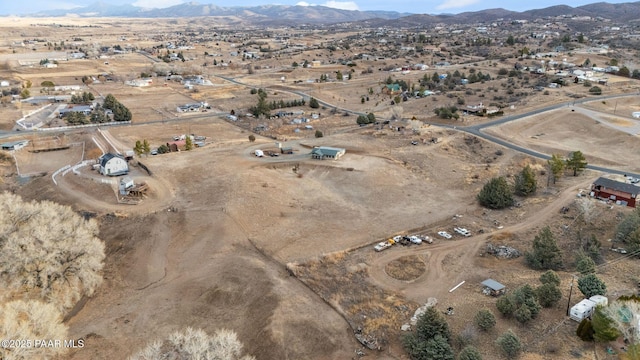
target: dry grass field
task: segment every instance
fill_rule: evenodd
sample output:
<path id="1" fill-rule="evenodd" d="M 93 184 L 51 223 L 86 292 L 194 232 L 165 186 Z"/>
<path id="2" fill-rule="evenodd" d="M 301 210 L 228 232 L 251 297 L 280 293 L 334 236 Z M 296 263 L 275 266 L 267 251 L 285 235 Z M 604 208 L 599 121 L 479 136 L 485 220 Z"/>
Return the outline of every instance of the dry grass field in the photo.
<path id="1" fill-rule="evenodd" d="M 351 71 L 347 65 L 330 64 L 312 68 L 291 68 L 292 62 L 302 63 L 310 54 L 256 61 L 252 70 L 238 58 L 226 56 L 240 39 L 197 45 L 184 56 L 195 58 L 187 66 L 206 76 L 213 84 L 192 90 L 158 75 L 150 87 L 129 87 L 123 83 L 152 70 L 157 58 L 132 53 L 97 59 L 64 62 L 56 69 L 17 66 L 11 59 L 10 42 L 23 36 L 40 37 L 50 33 L 49 26 L 28 26 L 32 20 L 16 19 L 0 24 L 8 35 L 0 53 L 0 78 L 11 78 L 17 87 L 28 80 L 33 82 L 32 95 L 40 94 L 40 82 L 53 79 L 57 84 L 80 85 L 82 77 L 109 73 L 118 79 L 85 87 L 97 96 L 114 95 L 133 112 L 133 124 L 108 128 L 120 151 L 132 148 L 137 140 L 148 140 L 154 149 L 182 134 L 206 136 L 205 147 L 136 159 L 152 170 L 152 176 L 133 166 L 131 176 L 150 185 L 150 194 L 138 205 L 118 204 L 115 185 L 101 182 L 101 177 L 88 168 L 59 177 L 55 186 L 50 175 L 59 168 L 101 154 L 92 138 L 102 136 L 94 128 L 67 132 L 68 142 L 83 144 L 63 151 L 31 153 L 25 149 L 0 157 L 0 188 L 18 193 L 26 199 L 53 200 L 98 217 L 107 252 L 103 285 L 66 317 L 72 338 L 85 338 L 87 347 L 69 352 L 68 359 L 125 358 L 150 342 L 188 325 L 212 332 L 223 327 L 236 331 L 248 352 L 258 359 L 351 359 L 362 347 L 354 335 L 380 346 L 380 350 L 365 350 L 368 359 L 405 359 L 400 328 L 429 297 L 438 298 L 438 309 L 455 308 L 455 314 L 447 317 L 455 335 L 464 330 L 479 308 L 486 307 L 497 313 L 495 299 L 482 294 L 479 283 L 492 277 L 511 289 L 526 283 L 537 284 L 540 273 L 529 269 L 521 259 L 499 260 L 485 253 L 486 242 L 528 250 L 535 234 L 546 224 L 557 234 L 567 264 L 573 264 L 572 251 L 579 243 L 576 232 L 596 234 L 606 248 L 614 230 L 607 226 L 631 210 L 593 202 L 590 222 L 577 221 L 584 206 L 575 201 L 578 189 L 586 189 L 600 174 L 589 170 L 577 177 L 566 176 L 548 187 L 545 163 L 454 129 L 424 124 L 398 131 L 407 121 L 392 122 L 387 126 L 356 126 L 356 116 L 339 109 L 375 114 L 379 120 L 389 120 L 392 112 L 401 112 L 403 118 L 459 126 L 478 124 L 487 119 L 465 115 L 459 121 L 436 119 L 434 108 L 456 104 L 462 96 L 466 104 L 500 102 L 509 83 L 506 77 L 443 94 L 402 102 L 393 109 L 383 88 L 389 75 L 416 84 L 426 73 L 475 70 L 495 74 L 512 62 L 474 61 L 444 69 L 390 73 L 382 68 L 405 65 L 410 59 L 358 61 L 351 81 L 319 83 L 320 75 Z M 590 163 L 638 173 L 639 127 L 630 114 L 640 108 L 634 98 L 629 97 L 566 107 L 483 130 L 521 146 L 549 154 L 582 150 Z M 574 336 L 576 324 L 565 317 L 571 267 L 561 271 L 563 298 L 555 308 L 543 310 L 529 328 L 500 317 L 494 331 L 476 334 L 475 342 L 487 360 L 502 358 L 494 343 L 496 336 L 511 327 L 525 342 L 524 359 L 566 359 L 573 350 L 589 358 L 608 359 L 603 346 L 583 344 Z M 78 37 L 105 44 L 136 42 L 142 48 L 159 44 L 152 37 L 158 30 L 149 20 L 67 19 L 70 24 L 101 28 L 61 28 L 58 40 Z M 235 123 L 223 119 L 232 110 L 243 115 L 258 101 L 250 89 L 266 87 L 269 101 L 299 99 L 303 93 L 329 103 L 315 110 L 305 106 L 292 109 L 321 113 L 309 123 L 325 137 L 291 124 L 291 118 L 273 120 L 242 117 Z M 534 197 L 517 199 L 519 206 L 497 212 L 479 207 L 475 196 L 489 178 L 512 175 L 529 164 L 537 173 L 538 191 Z M 517 114 L 587 95 L 588 88 L 575 84 L 541 93 L 523 85 L 526 94 L 505 115 Z M 600 274 L 612 295 L 631 293 L 640 274 L 631 259 L 603 268 Z M 372 245 L 398 234 L 429 234 L 436 242 L 375 252 Z M 30 108 L 15 104 L 0 105 L 0 130 L 9 130 Z M 321 145 L 346 148 L 346 155 L 338 160 L 313 160 L 304 154 Z M 255 149 L 276 150 L 275 141 L 294 148 L 294 154 L 260 158 L 251 155 Z M 212 105 L 206 113 L 178 114 L 175 106 L 202 101 Z M 454 226 L 466 226 L 475 236 L 445 240 L 436 234 L 441 230 L 452 232 Z M 631 93 L 635 84 L 611 82 L 604 94 Z M 220 53 L 235 66 L 214 67 L 203 51 Z M 312 56 L 324 59 L 353 55 L 356 49 L 339 54 L 320 48 Z M 161 22 L 168 32 L 182 30 L 189 25 L 183 20 Z M 258 124 L 269 124 L 270 130 L 256 134 L 255 143 L 247 139 Z M 313 33 L 302 41 L 318 44 L 327 38 Z M 410 61 L 432 63 L 434 59 L 426 55 Z M 619 254 L 606 251 L 606 259 L 617 259 Z M 462 280 L 466 284 L 453 292 L 448 291 Z M 16 166 L 23 173 L 32 177 L 16 177 Z M 571 207 L 568 214 L 559 215 L 563 206 Z M 34 137 L 31 133 L 9 139 Z M 44 25 L 54 20 L 38 18 Z"/>

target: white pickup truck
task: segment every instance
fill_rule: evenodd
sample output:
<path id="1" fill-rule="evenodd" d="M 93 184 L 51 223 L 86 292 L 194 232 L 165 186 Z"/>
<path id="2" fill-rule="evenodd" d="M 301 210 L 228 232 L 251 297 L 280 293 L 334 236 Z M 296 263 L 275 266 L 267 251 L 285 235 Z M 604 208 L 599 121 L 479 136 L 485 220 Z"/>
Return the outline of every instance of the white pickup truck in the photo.
<path id="1" fill-rule="evenodd" d="M 457 233 L 466 237 L 468 237 L 472 236 L 472 235 L 469 230 L 465 229 L 467 228 L 455 227 L 454 230 Z"/>
<path id="2" fill-rule="evenodd" d="M 375 251 L 379 252 L 384 250 L 392 246 L 395 242 L 395 241 L 390 239 L 390 240 L 385 241 L 381 242 L 374 246 Z"/>

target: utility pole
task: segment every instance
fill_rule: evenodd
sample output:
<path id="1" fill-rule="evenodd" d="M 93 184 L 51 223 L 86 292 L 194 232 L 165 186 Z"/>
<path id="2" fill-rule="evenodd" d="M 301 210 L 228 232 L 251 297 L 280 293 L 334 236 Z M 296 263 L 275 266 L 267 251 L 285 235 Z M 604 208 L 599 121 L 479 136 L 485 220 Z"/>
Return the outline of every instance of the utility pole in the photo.
<path id="1" fill-rule="evenodd" d="M 572 275 L 572 278 L 570 286 L 570 291 L 568 299 L 567 308 L 567 316 L 569 316 L 570 306 L 571 299 L 573 286 L 575 278 L 576 277 Z"/>

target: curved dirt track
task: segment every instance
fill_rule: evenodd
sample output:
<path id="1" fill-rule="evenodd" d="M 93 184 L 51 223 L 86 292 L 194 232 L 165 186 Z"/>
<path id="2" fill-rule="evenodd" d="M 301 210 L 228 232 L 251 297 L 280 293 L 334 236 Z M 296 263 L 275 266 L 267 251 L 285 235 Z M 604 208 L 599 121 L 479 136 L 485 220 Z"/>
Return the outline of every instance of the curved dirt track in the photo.
<path id="1" fill-rule="evenodd" d="M 575 198 L 578 189 L 587 187 L 592 181 L 588 181 L 568 188 L 563 191 L 551 202 L 524 221 L 492 233 L 487 233 L 461 240 L 448 241 L 436 239 L 434 244 L 424 244 L 419 247 L 413 246 L 406 248 L 393 248 L 379 255 L 370 266 L 370 279 L 372 283 L 386 290 L 397 292 L 414 301 L 422 302 L 429 297 L 440 298 L 454 286 L 465 279 L 469 275 L 465 268 L 472 263 L 489 236 L 505 232 L 516 232 L 542 225 L 544 221 L 557 214 L 571 199 Z M 397 280 L 385 274 L 385 264 L 403 256 L 411 254 L 421 256 L 427 264 L 427 271 L 414 281 L 406 281 Z"/>

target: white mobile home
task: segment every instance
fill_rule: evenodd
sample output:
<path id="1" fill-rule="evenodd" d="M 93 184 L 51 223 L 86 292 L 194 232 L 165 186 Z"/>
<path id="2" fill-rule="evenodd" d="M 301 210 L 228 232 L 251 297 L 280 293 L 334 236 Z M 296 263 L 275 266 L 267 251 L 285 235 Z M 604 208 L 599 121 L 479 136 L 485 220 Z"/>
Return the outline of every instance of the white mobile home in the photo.
<path id="1" fill-rule="evenodd" d="M 597 303 L 593 301 L 588 299 L 584 299 L 570 309 L 570 319 L 580 322 L 584 319 L 588 318 L 592 315 Z"/>

